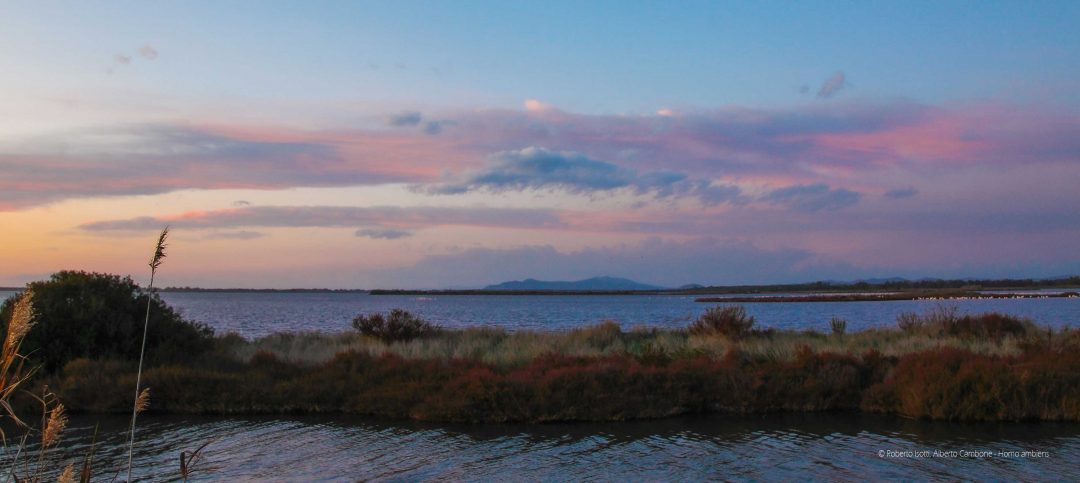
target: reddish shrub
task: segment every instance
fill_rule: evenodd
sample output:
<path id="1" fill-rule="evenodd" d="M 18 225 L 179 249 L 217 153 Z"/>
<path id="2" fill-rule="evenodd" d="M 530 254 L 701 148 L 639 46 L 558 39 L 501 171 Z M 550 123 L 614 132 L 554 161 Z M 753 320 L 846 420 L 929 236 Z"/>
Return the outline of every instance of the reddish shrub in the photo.
<path id="1" fill-rule="evenodd" d="M 948 334 L 963 337 L 977 337 L 997 339 L 1007 336 L 1024 336 L 1029 328 L 1034 326 L 1031 322 L 1020 318 L 995 312 L 990 312 L 976 315 L 966 315 L 953 320 L 945 329 Z"/>
<path id="2" fill-rule="evenodd" d="M 899 413 L 908 416 L 935 419 L 968 420 L 1080 419 L 1080 355 L 1067 355 L 1044 352 L 1029 353 L 1018 359 L 975 354 L 964 350 L 945 348 L 907 355 L 901 358 L 891 376 L 868 391 L 864 397 L 863 408 L 867 410 Z"/>

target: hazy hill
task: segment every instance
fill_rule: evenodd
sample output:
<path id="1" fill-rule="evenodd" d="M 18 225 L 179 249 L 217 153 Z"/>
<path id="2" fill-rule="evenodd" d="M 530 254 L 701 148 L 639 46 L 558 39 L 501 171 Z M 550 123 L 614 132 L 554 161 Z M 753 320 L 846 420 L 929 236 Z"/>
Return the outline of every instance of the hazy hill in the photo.
<path id="1" fill-rule="evenodd" d="M 510 281 L 485 287 L 484 290 L 541 290 L 564 291 L 589 291 L 656 290 L 664 287 L 655 286 L 641 283 L 629 279 L 605 276 L 576 281 L 543 281 L 530 278 L 522 281 Z"/>

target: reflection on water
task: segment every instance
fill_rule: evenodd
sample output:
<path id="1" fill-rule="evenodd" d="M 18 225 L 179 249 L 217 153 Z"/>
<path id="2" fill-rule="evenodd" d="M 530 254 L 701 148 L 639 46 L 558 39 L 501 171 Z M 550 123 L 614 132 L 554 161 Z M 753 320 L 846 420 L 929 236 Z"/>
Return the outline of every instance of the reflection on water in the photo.
<path id="1" fill-rule="evenodd" d="M 379 479 L 646 480 L 792 480 L 941 479 L 1080 481 L 1080 425 L 1059 423 L 968 424 L 914 421 L 880 415 L 834 414 L 785 414 L 749 417 L 709 416 L 632 422 L 524 425 L 446 425 L 406 422 L 379 422 L 343 416 L 283 418 L 235 418 L 142 416 L 135 460 L 138 478 L 157 481 L 176 480 L 180 453 L 211 441 L 196 475 L 199 479 L 228 480 L 244 479 L 286 481 Z M 107 478 L 126 465 L 126 419 L 113 417 L 102 418 L 74 417 L 61 445 L 70 459 L 83 454 L 93 434 L 95 422 L 101 422 L 95 474 Z M 1046 451 L 1048 457 L 922 458 L 878 457 L 879 450 L 902 451 Z"/>

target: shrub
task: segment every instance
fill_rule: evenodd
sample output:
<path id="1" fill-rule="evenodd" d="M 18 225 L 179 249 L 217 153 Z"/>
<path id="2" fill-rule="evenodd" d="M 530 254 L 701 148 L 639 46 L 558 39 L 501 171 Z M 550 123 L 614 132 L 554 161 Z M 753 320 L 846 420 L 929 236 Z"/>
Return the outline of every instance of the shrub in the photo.
<path id="1" fill-rule="evenodd" d="M 146 344 L 148 362 L 154 364 L 185 361 L 211 348 L 213 331 L 206 325 L 186 321 L 155 295 L 148 295 L 128 277 L 79 271 L 62 271 L 52 275 L 49 280 L 30 283 L 27 288 L 34 292 L 33 306 L 36 316 L 34 325 L 25 338 L 22 348 L 33 362 L 40 363 L 46 373 L 58 371 L 69 361 L 79 358 L 112 358 L 131 361 L 138 361 L 144 319 L 148 298 L 151 305 Z M 0 307 L 0 323 L 5 331 L 11 319 L 15 298 L 9 298 Z"/>
<path id="2" fill-rule="evenodd" d="M 957 307 L 953 305 L 937 304 L 925 313 L 922 317 L 923 325 L 933 328 L 938 332 L 947 332 L 950 327 L 954 326 L 959 319 Z"/>
<path id="3" fill-rule="evenodd" d="M 1039 330 L 1031 326 L 1028 335 L 1020 343 L 1020 347 L 1024 353 L 1040 353 L 1055 354 L 1080 353 L 1080 330 L 1071 330 L 1068 326 L 1056 333 L 1051 329 Z"/>
<path id="4" fill-rule="evenodd" d="M 410 340 L 433 335 L 438 332 L 441 328 L 413 315 L 406 311 L 399 309 L 393 309 L 386 317 L 379 313 L 368 315 L 361 314 L 354 318 L 352 324 L 361 334 L 375 338 L 387 343 Z"/>
<path id="5" fill-rule="evenodd" d="M 955 319 L 946 328 L 946 332 L 951 335 L 963 337 L 977 337 L 997 339 L 1007 336 L 1024 336 L 1028 331 L 1029 327 L 1034 329 L 1034 324 L 1027 320 L 1008 315 L 995 312 L 991 312 L 975 315 L 968 315 Z"/>
<path id="6" fill-rule="evenodd" d="M 913 332 L 919 329 L 924 325 L 923 321 L 918 314 L 911 312 L 903 312 L 898 315 L 896 321 L 898 328 L 905 332 Z"/>
<path id="7" fill-rule="evenodd" d="M 884 410 L 918 418 L 961 420 L 1012 420 L 1024 418 L 1026 409 L 1020 399 L 1016 378 L 1007 360 L 990 356 L 980 355 L 954 348 L 941 348 L 920 353 L 905 355 L 899 362 L 891 376 L 868 392 L 864 403 L 868 409 Z"/>
<path id="8" fill-rule="evenodd" d="M 693 335 L 719 335 L 733 339 L 741 338 L 749 333 L 755 321 L 754 317 L 747 315 L 743 306 L 733 305 L 731 306 L 719 306 L 710 308 L 689 326 L 689 332 Z"/>
<path id="9" fill-rule="evenodd" d="M 617 322 L 610 320 L 606 320 L 597 325 L 570 330 L 570 336 L 575 339 L 579 339 L 589 346 L 599 348 L 605 348 L 614 344 L 619 340 L 622 334 L 621 327 Z"/>
<path id="10" fill-rule="evenodd" d="M 835 317 L 830 320 L 830 327 L 833 334 L 838 336 L 842 336 L 846 333 L 847 322 L 844 318 Z"/>

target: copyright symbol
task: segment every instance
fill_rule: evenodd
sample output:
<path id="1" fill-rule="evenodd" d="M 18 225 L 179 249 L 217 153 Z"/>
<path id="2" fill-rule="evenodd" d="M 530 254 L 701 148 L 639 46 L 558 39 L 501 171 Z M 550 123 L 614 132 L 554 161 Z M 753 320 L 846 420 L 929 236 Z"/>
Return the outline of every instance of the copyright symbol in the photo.
<path id="1" fill-rule="evenodd" d="M 879 458 L 883 458 L 885 454 L 885 451 L 883 450 L 879 450 L 878 453 Z"/>

